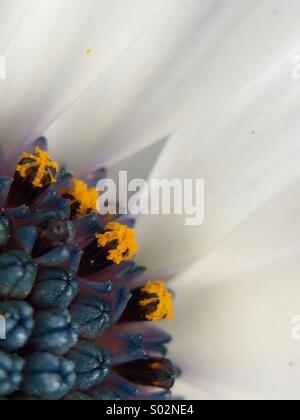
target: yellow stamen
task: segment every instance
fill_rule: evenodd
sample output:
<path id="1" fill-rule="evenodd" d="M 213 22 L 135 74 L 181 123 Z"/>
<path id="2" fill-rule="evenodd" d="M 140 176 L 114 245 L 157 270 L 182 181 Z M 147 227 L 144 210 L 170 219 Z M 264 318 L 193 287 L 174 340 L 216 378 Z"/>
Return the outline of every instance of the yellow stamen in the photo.
<path id="1" fill-rule="evenodd" d="M 44 187 L 43 180 L 46 174 L 49 176 L 49 183 L 53 184 L 57 182 L 56 175 L 59 169 L 59 166 L 57 162 L 51 160 L 48 153 L 39 147 L 35 147 L 35 154 L 29 153 L 23 153 L 20 158 L 19 163 L 16 168 L 16 170 L 20 175 L 21 177 L 26 178 L 28 177 L 28 170 L 33 169 L 38 169 L 32 181 L 33 186 L 40 188 Z M 28 160 L 28 162 L 20 163 L 24 160 Z"/>
<path id="2" fill-rule="evenodd" d="M 107 225 L 105 234 L 97 234 L 96 237 L 99 247 L 106 247 L 110 245 L 114 245 L 114 249 L 110 249 L 108 252 L 107 258 L 109 261 L 113 261 L 117 265 L 124 261 L 130 261 L 135 255 L 138 251 L 138 247 L 136 235 L 134 229 L 129 228 L 126 226 L 116 222 L 112 222 Z"/>
<path id="3" fill-rule="evenodd" d="M 78 208 L 76 212 L 76 216 L 80 217 L 84 216 L 92 211 L 97 213 L 97 203 L 99 196 L 98 192 L 97 192 L 96 188 L 89 188 L 81 179 L 74 180 L 74 184 L 72 189 L 66 191 L 65 194 L 72 197 L 71 204 L 79 204 Z"/>
<path id="4" fill-rule="evenodd" d="M 149 298 L 146 298 L 140 301 L 140 306 L 145 307 L 153 303 L 156 304 L 156 309 L 151 313 L 146 315 L 146 319 L 150 321 L 173 320 L 175 317 L 173 306 L 173 294 L 168 290 L 163 282 L 149 282 L 141 291 L 149 296 Z"/>

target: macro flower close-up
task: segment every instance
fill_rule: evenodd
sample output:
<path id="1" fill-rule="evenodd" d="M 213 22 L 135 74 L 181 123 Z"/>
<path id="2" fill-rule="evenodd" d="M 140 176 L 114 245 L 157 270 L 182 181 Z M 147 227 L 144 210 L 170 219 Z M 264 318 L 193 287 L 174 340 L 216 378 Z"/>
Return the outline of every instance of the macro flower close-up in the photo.
<path id="1" fill-rule="evenodd" d="M 0 400 L 93 400 L 132 401 L 237 400 L 300 400 L 300 279 L 299 240 L 300 145 L 299 141 L 300 77 L 300 2 L 296 0 L 101 0 L 0 0 Z"/>

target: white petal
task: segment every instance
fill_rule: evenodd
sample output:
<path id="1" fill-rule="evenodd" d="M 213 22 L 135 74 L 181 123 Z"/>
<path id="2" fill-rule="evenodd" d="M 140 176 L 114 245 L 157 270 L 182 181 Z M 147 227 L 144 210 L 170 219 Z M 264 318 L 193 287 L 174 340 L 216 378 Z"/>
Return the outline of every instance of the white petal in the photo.
<path id="1" fill-rule="evenodd" d="M 176 280 L 173 286 L 177 293 L 177 321 L 168 325 L 175 337 L 172 349 L 173 357 L 184 370 L 184 379 L 218 399 L 299 399 L 298 386 L 300 378 L 300 342 L 292 339 L 293 317 L 300 314 L 299 296 L 300 292 L 300 231 L 298 216 L 300 208 L 300 185 L 295 185 L 287 191 L 278 195 L 240 227 L 233 232 L 209 255 L 200 260 L 191 270 Z"/>
<path id="2" fill-rule="evenodd" d="M 101 160 L 108 164 L 112 164 L 142 148 L 169 135 L 196 116 L 205 113 L 221 101 L 229 97 L 278 61 L 299 42 L 300 28 L 298 22 L 300 3 L 296 0 L 291 0 L 288 7 L 284 7 L 281 0 L 229 1 L 193 0 L 187 1 L 174 0 L 164 2 L 165 6 L 153 21 L 140 36 L 95 82 L 62 117 L 51 126 L 46 132 L 60 156 L 64 157 L 64 149 L 66 145 L 73 147 L 72 164 L 78 166 L 82 158 L 95 165 Z M 81 145 L 83 140 L 90 146 L 83 149 Z M 73 133 L 66 139 L 66 133 Z"/>
<path id="3" fill-rule="evenodd" d="M 171 138 L 151 177 L 181 178 L 203 178 L 206 184 L 205 209 L 205 220 L 203 226 L 191 227 L 185 226 L 185 217 L 175 216 L 145 217 L 140 224 L 139 229 L 142 252 L 140 258 L 143 263 L 155 269 L 182 263 L 205 253 L 215 245 L 234 228 L 269 199 L 300 177 L 300 148 L 298 138 L 300 123 L 298 116 L 300 111 L 300 92 L 299 85 L 291 76 L 291 53 L 289 53 L 270 69 L 249 84 L 237 94 L 232 96 L 202 117 L 197 119 L 174 134 Z M 160 244 L 162 252 L 158 255 L 152 252 L 156 243 Z"/>
<path id="4" fill-rule="evenodd" d="M 147 180 L 151 174 L 156 163 L 163 151 L 166 146 L 168 139 L 166 138 L 142 150 L 136 154 L 126 159 L 116 163 L 108 172 L 108 177 L 116 182 L 117 185 L 119 185 L 120 171 L 126 171 L 127 177 L 128 182 L 140 178 L 144 180 Z"/>
<path id="5" fill-rule="evenodd" d="M 26 7 L 28 7 L 31 2 L 27 0 L 2 0 L 0 6 L 0 53 L 4 54 L 5 51 L 10 40 L 16 31 L 25 11 Z"/>
<path id="6" fill-rule="evenodd" d="M 3 18 L 7 23 L 0 30 L 0 42 L 5 45 L 4 54 L 7 64 L 7 80 L 0 83 L 1 112 L 0 119 L 1 138 L 9 152 L 19 140 L 28 141 L 42 134 L 46 127 L 74 102 L 81 93 L 111 65 L 116 59 L 139 35 L 143 30 L 155 17 L 166 0 L 143 1 L 139 0 L 121 0 L 114 2 L 107 0 L 31 0 L 26 2 L 26 7 L 23 14 L 23 2 L 13 2 L 10 6 L 5 0 Z M 71 139 L 73 132 L 64 133 L 64 138 L 68 135 Z M 20 4 L 20 11 L 16 11 L 16 3 Z M 92 106 L 97 109 L 97 102 Z M 18 20 L 20 13 L 23 17 Z"/>

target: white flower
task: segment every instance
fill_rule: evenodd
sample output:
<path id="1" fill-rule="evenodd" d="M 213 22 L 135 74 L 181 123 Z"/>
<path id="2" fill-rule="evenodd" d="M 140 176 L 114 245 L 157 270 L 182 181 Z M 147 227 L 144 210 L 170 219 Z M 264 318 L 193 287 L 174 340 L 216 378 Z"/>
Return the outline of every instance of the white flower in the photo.
<path id="1" fill-rule="evenodd" d="M 206 220 L 202 227 L 186 227 L 180 217 L 147 217 L 140 221 L 142 259 L 155 273 L 178 273 L 173 285 L 177 293 L 177 320 L 172 327 L 174 335 L 173 354 L 183 369 L 182 390 L 189 398 L 299 398 L 298 387 L 300 380 L 300 343 L 292 338 L 293 318 L 300 314 L 299 227 L 300 160 L 299 133 L 300 88 L 297 56 L 300 52 L 299 0 L 264 0 L 2 0 L 0 7 L 0 53 L 6 62 L 6 80 L 0 80 L 1 111 L 0 116 L 1 143 L 7 153 L 13 153 L 20 142 L 25 143 L 42 134 L 46 136 L 57 159 L 64 160 L 74 169 L 84 170 L 102 164 L 112 166 L 142 150 L 147 161 L 147 147 L 168 138 L 149 174 L 158 177 L 204 178 L 206 183 Z M 143 166 L 138 159 L 137 168 Z"/>

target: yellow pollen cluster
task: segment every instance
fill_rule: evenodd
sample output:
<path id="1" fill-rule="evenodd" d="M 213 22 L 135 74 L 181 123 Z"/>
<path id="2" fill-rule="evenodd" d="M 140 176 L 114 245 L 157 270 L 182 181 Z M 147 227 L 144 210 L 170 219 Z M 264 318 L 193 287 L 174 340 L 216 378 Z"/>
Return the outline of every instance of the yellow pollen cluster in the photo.
<path id="1" fill-rule="evenodd" d="M 42 182 L 44 177 L 46 173 L 50 178 L 50 184 L 56 183 L 56 175 L 59 169 L 59 166 L 57 162 L 51 160 L 48 153 L 39 147 L 35 147 L 35 154 L 27 153 L 23 153 L 20 158 L 20 162 L 24 160 L 29 160 L 25 163 L 19 163 L 16 168 L 16 170 L 22 178 L 27 178 L 28 174 L 27 175 L 28 170 L 33 169 L 37 169 L 37 171 L 32 182 L 33 186 L 40 188 L 44 187 Z M 54 169 L 52 171 L 48 169 Z"/>
<path id="2" fill-rule="evenodd" d="M 114 248 L 108 251 L 107 259 L 113 262 L 118 265 L 124 261 L 130 261 L 135 255 L 138 251 L 138 247 L 136 235 L 134 229 L 129 228 L 126 226 L 119 223 L 112 222 L 107 225 L 105 234 L 96 234 L 98 246 L 104 248 L 113 244 Z"/>
<path id="3" fill-rule="evenodd" d="M 140 301 L 141 307 L 146 307 L 153 303 L 157 304 L 155 310 L 151 313 L 146 315 L 146 319 L 150 321 L 173 320 L 175 317 L 173 306 L 173 294 L 168 290 L 163 282 L 148 282 L 145 286 L 141 291 L 149 296 L 149 298 L 146 298 Z"/>
<path id="4" fill-rule="evenodd" d="M 97 213 L 97 202 L 99 195 L 96 188 L 89 188 L 82 180 L 76 179 L 74 182 L 73 188 L 64 193 L 72 197 L 71 204 L 79 204 L 78 210 L 77 210 L 76 214 L 78 217 L 82 217 L 92 211 Z"/>

